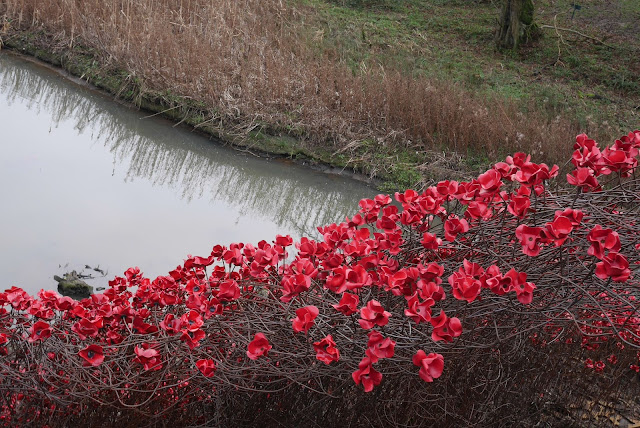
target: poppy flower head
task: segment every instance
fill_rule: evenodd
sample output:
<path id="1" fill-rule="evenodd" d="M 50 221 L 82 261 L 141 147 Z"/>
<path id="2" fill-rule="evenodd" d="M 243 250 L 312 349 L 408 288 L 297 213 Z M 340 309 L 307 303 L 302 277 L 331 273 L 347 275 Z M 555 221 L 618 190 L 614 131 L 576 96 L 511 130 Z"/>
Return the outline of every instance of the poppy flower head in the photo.
<path id="1" fill-rule="evenodd" d="M 248 357 L 252 360 L 256 360 L 262 356 L 267 356 L 268 351 L 273 348 L 272 347 L 263 333 L 256 333 L 253 340 L 248 344 L 248 348 L 246 353 Z"/>
<path id="2" fill-rule="evenodd" d="M 297 333 L 302 332 L 307 333 L 310 328 L 314 325 L 314 319 L 318 316 L 319 312 L 318 307 L 311 305 L 296 310 L 296 318 L 292 319 L 293 330 Z"/>
<path id="3" fill-rule="evenodd" d="M 352 373 L 352 377 L 355 383 L 358 385 L 362 383 L 365 392 L 369 392 L 373 390 L 373 388 L 381 383 L 382 379 L 382 374 L 375 370 L 372 366 L 372 362 L 369 357 L 365 357 L 359 364 L 358 370 Z"/>
<path id="4" fill-rule="evenodd" d="M 217 367 L 214 361 L 210 359 L 201 359 L 195 362 L 196 366 L 201 373 L 206 377 L 212 377 L 215 373 Z"/>
<path id="5" fill-rule="evenodd" d="M 314 342 L 313 346 L 316 353 L 316 359 L 323 362 L 328 365 L 331 363 L 340 359 L 340 354 L 332 335 L 329 334 L 324 338 L 320 341 Z"/>
<path id="6" fill-rule="evenodd" d="M 84 360 L 83 363 L 84 366 L 89 366 L 96 367 L 100 365 L 104 361 L 104 357 L 103 348 L 98 345 L 93 344 L 89 345 L 78 352 L 78 355 Z"/>
<path id="7" fill-rule="evenodd" d="M 413 357 L 413 364 L 420 367 L 419 376 L 426 382 L 433 382 L 433 380 L 441 376 L 444 368 L 444 357 L 440 354 L 434 353 L 426 354 L 423 350 L 419 350 Z"/>

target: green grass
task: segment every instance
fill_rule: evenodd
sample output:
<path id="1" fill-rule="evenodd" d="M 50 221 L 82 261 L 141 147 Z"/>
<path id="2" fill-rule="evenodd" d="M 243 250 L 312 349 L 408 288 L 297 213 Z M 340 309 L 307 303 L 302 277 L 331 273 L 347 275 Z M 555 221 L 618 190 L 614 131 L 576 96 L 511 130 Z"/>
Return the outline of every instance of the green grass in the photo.
<path id="1" fill-rule="evenodd" d="M 561 32 L 562 41 L 558 40 L 553 29 L 543 28 L 541 38 L 517 52 L 499 52 L 494 48 L 493 38 L 500 2 L 480 2 L 464 0 L 291 0 L 313 12 L 308 38 L 318 51 L 333 52 L 357 74 L 363 67 L 395 67 L 414 75 L 426 75 L 467 87 L 482 95 L 505 97 L 522 101 L 524 112 L 532 104 L 548 112 L 549 116 L 569 115 L 580 123 L 607 123 L 615 129 L 640 128 L 640 68 L 637 59 L 640 54 L 640 32 L 630 30 L 640 25 L 640 2 L 632 0 L 608 3 L 600 0 L 582 0 L 580 10 L 571 18 L 573 0 L 537 1 L 536 6 L 536 23 L 553 26 L 555 15 L 558 27 L 575 30 L 605 42 L 607 46 L 567 31 Z"/>

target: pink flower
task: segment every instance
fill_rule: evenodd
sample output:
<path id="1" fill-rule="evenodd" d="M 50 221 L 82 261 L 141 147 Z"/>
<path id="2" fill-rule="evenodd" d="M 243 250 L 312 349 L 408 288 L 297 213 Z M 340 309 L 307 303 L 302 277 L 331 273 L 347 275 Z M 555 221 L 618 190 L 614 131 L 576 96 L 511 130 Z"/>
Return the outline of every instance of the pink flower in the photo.
<path id="1" fill-rule="evenodd" d="M 333 336 L 329 334 L 324 338 L 320 341 L 314 342 L 313 346 L 316 353 L 316 358 L 321 361 L 328 365 L 332 362 L 340 360 L 340 354 L 332 337 Z"/>
<path id="2" fill-rule="evenodd" d="M 104 360 L 104 355 L 102 347 L 94 344 L 92 344 L 79 351 L 78 355 L 85 360 L 83 363 L 84 366 L 91 366 L 96 367 L 100 365 Z"/>
<path id="3" fill-rule="evenodd" d="M 425 354 L 424 350 L 420 350 L 413 356 L 412 363 L 420 368 L 419 375 L 425 382 L 433 382 L 433 380 L 441 376 L 444 366 L 444 357 L 440 354 L 435 353 Z"/>
<path id="4" fill-rule="evenodd" d="M 318 316 L 319 312 L 318 307 L 311 305 L 296 310 L 296 318 L 292 319 L 293 329 L 296 333 L 301 332 L 307 333 L 309 329 L 313 326 L 315 318 Z"/>
<path id="5" fill-rule="evenodd" d="M 361 319 L 359 321 L 360 326 L 364 329 L 371 329 L 375 325 L 384 326 L 388 323 L 388 319 L 391 315 L 389 312 L 385 311 L 383 307 L 377 300 L 372 300 L 367 303 L 367 305 L 360 310 L 361 315 Z"/>
<path id="6" fill-rule="evenodd" d="M 382 374 L 375 370 L 372 366 L 372 362 L 369 357 L 365 357 L 359 364 L 359 369 L 352 373 L 352 377 L 355 383 L 358 385 L 362 383 L 365 392 L 371 392 L 375 386 L 379 385 L 382 379 Z"/>
<path id="7" fill-rule="evenodd" d="M 206 377 L 211 377 L 215 374 L 216 368 L 215 362 L 213 360 L 209 359 L 201 359 L 197 361 L 196 362 L 196 366 L 201 373 Z"/>
<path id="8" fill-rule="evenodd" d="M 263 333 L 256 333 L 253 340 L 248 344 L 248 349 L 246 353 L 248 357 L 252 360 L 256 360 L 262 356 L 267 356 L 268 351 L 273 348 L 272 347 Z"/>

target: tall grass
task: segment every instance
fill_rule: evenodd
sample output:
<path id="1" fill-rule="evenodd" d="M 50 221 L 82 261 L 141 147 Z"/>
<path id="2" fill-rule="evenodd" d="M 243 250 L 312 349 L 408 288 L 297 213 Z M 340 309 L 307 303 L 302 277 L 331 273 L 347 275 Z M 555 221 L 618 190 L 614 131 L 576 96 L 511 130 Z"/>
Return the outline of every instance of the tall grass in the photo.
<path id="1" fill-rule="evenodd" d="M 331 52 L 320 52 L 311 48 L 308 22 L 314 18 L 310 9 L 279 0 L 0 0 L 0 13 L 5 13 L 13 29 L 42 30 L 56 38 L 61 46 L 84 45 L 96 49 L 104 64 L 121 67 L 146 90 L 168 93 L 203 103 L 209 113 L 209 120 L 223 128 L 244 132 L 258 128 L 274 133 L 285 133 L 300 138 L 307 147 L 333 151 L 363 151 L 363 141 L 394 151 L 412 151 L 451 150 L 460 153 L 481 153 L 491 158 L 513 151 L 526 151 L 548 161 L 565 160 L 575 134 L 586 131 L 595 134 L 596 129 L 582 129 L 564 117 L 549 118 L 544 112 L 530 108 L 526 115 L 516 103 L 499 98 L 482 98 L 448 82 L 411 77 L 396 70 L 370 67 L 354 73 Z"/>

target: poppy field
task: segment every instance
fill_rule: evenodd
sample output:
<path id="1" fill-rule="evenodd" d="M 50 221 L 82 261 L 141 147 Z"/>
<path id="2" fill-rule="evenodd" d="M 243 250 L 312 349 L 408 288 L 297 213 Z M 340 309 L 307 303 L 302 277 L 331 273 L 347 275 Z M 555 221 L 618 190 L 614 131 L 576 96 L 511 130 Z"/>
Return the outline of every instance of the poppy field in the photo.
<path id="1" fill-rule="evenodd" d="M 413 190 L 361 200 L 358 211 L 341 223 L 318 227 L 319 240 L 277 235 L 272 242 L 216 244 L 209 255 L 189 257 L 166 275 L 148 279 L 137 267 L 110 281 L 108 290 L 79 302 L 46 290 L 33 297 L 13 286 L 0 294 L 0 422 L 8 426 L 53 426 L 99 420 L 102 426 L 182 425 L 199 426 L 259 423 L 266 425 L 306 421 L 417 425 L 429 421 L 468 426 L 476 424 L 507 425 L 526 417 L 542 418 L 544 401 L 563 399 L 561 379 L 586 378 L 595 386 L 597 378 L 637 383 L 640 349 L 639 230 L 640 180 L 637 175 L 640 132 L 635 130 L 604 149 L 584 134 L 577 136 L 572 157 L 563 168 L 535 163 L 525 153 L 515 153 L 469 182 L 442 181 L 420 193 Z M 618 391 L 601 389 L 610 400 Z"/>

